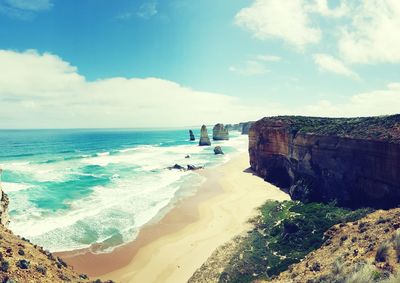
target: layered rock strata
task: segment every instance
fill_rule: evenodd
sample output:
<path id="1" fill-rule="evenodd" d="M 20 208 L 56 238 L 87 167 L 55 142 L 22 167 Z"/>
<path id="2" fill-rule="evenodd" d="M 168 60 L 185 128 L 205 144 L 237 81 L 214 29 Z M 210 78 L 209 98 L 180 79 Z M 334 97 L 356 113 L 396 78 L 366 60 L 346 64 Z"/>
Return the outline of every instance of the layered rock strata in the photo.
<path id="1" fill-rule="evenodd" d="M 307 201 L 336 201 L 341 205 L 356 207 L 362 206 L 385 207 L 394 207 L 400 204 L 400 115 L 382 117 L 338 119 L 299 117 L 274 117 L 262 119 L 254 123 L 249 132 L 249 151 L 251 168 L 260 176 L 283 189 L 288 191 L 292 198 Z"/>

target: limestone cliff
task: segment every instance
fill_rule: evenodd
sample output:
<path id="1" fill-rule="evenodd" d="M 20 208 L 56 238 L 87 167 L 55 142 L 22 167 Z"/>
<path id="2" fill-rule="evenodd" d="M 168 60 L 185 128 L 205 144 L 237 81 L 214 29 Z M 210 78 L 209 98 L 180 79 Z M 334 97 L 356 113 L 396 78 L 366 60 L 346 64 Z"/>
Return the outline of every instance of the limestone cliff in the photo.
<path id="1" fill-rule="evenodd" d="M 335 200 L 341 205 L 356 207 L 366 205 L 377 207 L 393 207 L 400 204 L 400 115 L 379 117 L 339 119 L 298 117 L 291 116 L 264 118 L 254 123 L 249 132 L 249 149 L 251 168 L 259 175 L 289 192 L 292 198 L 307 201 L 331 201 Z"/>
<path id="2" fill-rule="evenodd" d="M 219 123 L 215 125 L 213 129 L 213 140 L 229 140 L 229 132 L 227 128 L 225 128 L 223 124 Z"/>
<path id="3" fill-rule="evenodd" d="M 201 128 L 200 138 L 199 142 L 199 146 L 207 146 L 211 145 L 210 139 L 209 138 L 207 129 L 205 125 L 204 124 Z"/>

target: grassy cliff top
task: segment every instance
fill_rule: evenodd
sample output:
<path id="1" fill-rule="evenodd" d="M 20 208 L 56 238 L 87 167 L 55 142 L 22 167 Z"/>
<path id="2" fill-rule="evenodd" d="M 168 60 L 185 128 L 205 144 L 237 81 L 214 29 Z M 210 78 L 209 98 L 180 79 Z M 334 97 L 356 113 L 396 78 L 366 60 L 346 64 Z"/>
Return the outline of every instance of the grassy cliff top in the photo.
<path id="1" fill-rule="evenodd" d="M 400 114 L 395 115 L 370 117 L 346 118 L 323 118 L 315 117 L 293 116 L 284 116 L 266 117 L 257 122 L 257 124 L 269 121 L 282 121 L 290 124 L 293 134 L 302 133 L 306 133 L 322 135 L 328 135 L 363 139 L 367 139 L 387 141 L 396 143 L 400 143 Z"/>

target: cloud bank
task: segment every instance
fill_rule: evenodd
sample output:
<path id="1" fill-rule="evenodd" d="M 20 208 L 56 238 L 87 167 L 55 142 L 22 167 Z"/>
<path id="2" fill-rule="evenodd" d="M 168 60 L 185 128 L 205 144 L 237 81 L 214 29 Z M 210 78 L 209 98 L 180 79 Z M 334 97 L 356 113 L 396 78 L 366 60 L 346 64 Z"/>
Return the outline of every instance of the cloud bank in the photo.
<path id="1" fill-rule="evenodd" d="M 384 89 L 354 95 L 341 104 L 334 104 L 328 101 L 320 101 L 311 105 L 303 105 L 300 97 L 298 106 L 291 108 L 269 101 L 264 103 L 250 104 L 231 96 L 210 92 L 194 90 L 174 82 L 157 78 L 130 78 L 116 77 L 93 81 L 86 80 L 74 66 L 55 55 L 30 50 L 23 52 L 0 50 L 0 128 L 78 128 L 95 127 L 99 128 L 120 127 L 173 127 L 199 125 L 203 123 L 210 124 L 218 122 L 228 123 L 255 120 L 265 116 L 290 114 L 322 116 L 357 116 L 391 114 L 398 112 L 400 108 L 400 83 L 391 83 Z"/>

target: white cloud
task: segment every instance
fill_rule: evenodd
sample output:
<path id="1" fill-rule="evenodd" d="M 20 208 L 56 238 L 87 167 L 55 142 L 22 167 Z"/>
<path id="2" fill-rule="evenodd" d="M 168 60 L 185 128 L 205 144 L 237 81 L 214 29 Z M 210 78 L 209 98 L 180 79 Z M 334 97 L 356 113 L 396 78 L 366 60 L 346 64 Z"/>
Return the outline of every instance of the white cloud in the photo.
<path id="1" fill-rule="evenodd" d="M 260 61 L 269 62 L 276 62 L 281 61 L 281 57 L 272 55 L 257 55 L 253 57 L 255 58 L 255 59 Z"/>
<path id="2" fill-rule="evenodd" d="M 0 0 L 0 13 L 8 16 L 22 20 L 30 20 L 34 18 L 37 12 L 45 11 L 50 9 L 53 5 L 51 0 Z"/>
<path id="3" fill-rule="evenodd" d="M 348 62 L 355 63 L 400 63 L 400 1 L 396 0 L 370 0 L 366 1 L 360 1 L 359 5 L 353 7 L 352 13 L 352 20 L 351 24 L 346 26 L 341 29 L 341 34 L 339 40 L 339 49 L 341 54 Z"/>
<path id="4" fill-rule="evenodd" d="M 315 62 L 319 67 L 320 70 L 330 72 L 349 77 L 355 79 L 359 79 L 359 76 L 354 72 L 347 67 L 345 65 L 343 62 L 327 54 L 316 54 L 313 56 Z"/>
<path id="5" fill-rule="evenodd" d="M 158 13 L 157 8 L 157 2 L 155 1 L 148 1 L 150 2 L 146 2 L 141 5 L 138 12 L 137 13 L 138 16 L 144 18 L 148 19 L 149 18 L 156 15 Z"/>
<path id="6" fill-rule="evenodd" d="M 400 83 L 392 83 L 387 85 L 387 89 L 366 92 L 355 95 L 349 98 L 346 102 L 339 104 L 335 104 L 326 100 L 318 102 L 317 104 L 308 106 L 303 109 L 302 115 L 314 115 L 321 116 L 342 117 L 371 116 L 395 114 L 400 114 Z"/>
<path id="7" fill-rule="evenodd" d="M 38 11 L 50 9 L 53 5 L 50 0 L 4 0 L 4 3 L 9 6 L 17 9 L 33 11 Z"/>
<path id="8" fill-rule="evenodd" d="M 195 125 L 203 123 L 230 122 L 249 120 L 261 117 L 264 110 L 259 107 L 252 108 L 244 106 L 239 99 L 221 94 L 194 90 L 180 85 L 171 81 L 154 78 L 126 78 L 118 77 L 92 81 L 88 81 L 78 73 L 77 68 L 64 61 L 55 55 L 47 54 L 40 54 L 35 51 L 20 52 L 0 50 L 0 97 L 1 111 L 0 128 L 63 127 L 164 127 Z"/>
<path id="9" fill-rule="evenodd" d="M 255 37 L 262 40 L 273 38 L 279 38 L 298 48 L 304 48 L 305 45 L 319 42 L 321 37 L 321 32 L 319 28 L 311 26 L 305 3 L 301 0 L 292 0 L 288 1 L 276 0 L 256 0 L 251 6 L 243 9 L 236 15 L 235 20 L 236 24 L 252 32 Z"/>
<path id="10" fill-rule="evenodd" d="M 239 67 L 234 66 L 230 66 L 229 69 L 232 72 L 245 76 L 253 76 L 265 74 L 269 72 L 269 71 L 264 64 L 257 61 L 249 60 Z"/>
<path id="11" fill-rule="evenodd" d="M 349 8 L 345 1 L 341 1 L 339 5 L 338 6 L 334 8 L 330 8 L 328 4 L 328 0 L 314 0 L 309 3 L 308 4 L 307 10 L 310 12 L 316 13 L 326 17 L 339 18 L 348 15 L 349 11 Z"/>

